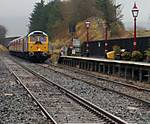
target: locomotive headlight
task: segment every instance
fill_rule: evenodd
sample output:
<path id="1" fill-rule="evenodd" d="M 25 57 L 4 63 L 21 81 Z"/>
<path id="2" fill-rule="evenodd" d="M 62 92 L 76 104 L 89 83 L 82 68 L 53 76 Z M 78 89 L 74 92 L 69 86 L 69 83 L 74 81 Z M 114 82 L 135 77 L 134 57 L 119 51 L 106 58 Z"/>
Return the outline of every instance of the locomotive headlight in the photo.
<path id="1" fill-rule="evenodd" d="M 40 47 L 39 49 L 38 47 L 38 51 L 41 51 Z"/>

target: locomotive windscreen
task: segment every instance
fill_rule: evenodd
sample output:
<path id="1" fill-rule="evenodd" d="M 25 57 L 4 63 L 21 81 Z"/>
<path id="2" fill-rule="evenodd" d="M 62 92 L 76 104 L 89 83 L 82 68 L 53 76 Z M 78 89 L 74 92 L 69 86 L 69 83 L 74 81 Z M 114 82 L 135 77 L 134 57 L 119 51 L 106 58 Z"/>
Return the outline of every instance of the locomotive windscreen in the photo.
<path id="1" fill-rule="evenodd" d="M 35 42 L 39 41 L 42 42 L 46 42 L 46 36 L 44 35 L 32 35 L 31 37 L 30 35 L 31 42 Z"/>

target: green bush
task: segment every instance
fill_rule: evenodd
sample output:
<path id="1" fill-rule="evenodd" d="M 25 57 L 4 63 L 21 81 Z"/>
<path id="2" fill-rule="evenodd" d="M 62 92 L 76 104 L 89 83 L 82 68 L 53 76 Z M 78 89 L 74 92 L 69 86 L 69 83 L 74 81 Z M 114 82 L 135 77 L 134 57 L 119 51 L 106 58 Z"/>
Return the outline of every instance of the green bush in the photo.
<path id="1" fill-rule="evenodd" d="M 150 57 L 150 48 L 144 51 L 146 53 L 143 55 Z"/>
<path id="2" fill-rule="evenodd" d="M 115 54 L 120 54 L 121 53 L 121 49 L 120 46 L 114 45 L 113 48 L 113 52 L 114 50 Z"/>
<path id="3" fill-rule="evenodd" d="M 131 56 L 133 61 L 138 61 L 142 60 L 143 56 L 143 54 L 139 51 L 133 51 Z"/>
<path id="4" fill-rule="evenodd" d="M 125 52 L 121 54 L 123 60 L 131 60 L 131 52 Z"/>
<path id="5" fill-rule="evenodd" d="M 146 61 L 149 62 L 150 62 L 150 48 L 144 51 L 145 58 L 146 56 Z"/>

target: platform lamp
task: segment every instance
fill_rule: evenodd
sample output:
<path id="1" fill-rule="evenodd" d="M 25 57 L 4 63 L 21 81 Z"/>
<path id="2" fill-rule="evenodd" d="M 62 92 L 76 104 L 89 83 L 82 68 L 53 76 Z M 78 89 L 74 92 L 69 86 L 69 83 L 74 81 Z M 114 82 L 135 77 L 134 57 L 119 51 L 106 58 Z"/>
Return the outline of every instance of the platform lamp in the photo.
<path id="1" fill-rule="evenodd" d="M 87 50 L 86 48 L 87 57 L 89 57 L 89 47 L 88 49 L 89 45 L 88 43 L 89 41 L 89 29 L 91 21 L 90 23 L 90 21 L 86 21 L 85 24 L 87 32 L 87 45 L 86 43 Z"/>
<path id="2" fill-rule="evenodd" d="M 132 10 L 132 14 L 134 19 L 134 39 L 133 46 L 133 50 L 136 50 L 136 17 L 137 19 L 139 12 L 139 8 L 138 10 L 137 6 L 135 2 Z"/>
<path id="3" fill-rule="evenodd" d="M 90 21 L 86 21 L 85 24 L 87 32 L 87 43 L 89 40 L 89 29 L 91 21 L 90 23 Z"/>
<path id="4" fill-rule="evenodd" d="M 106 22 L 105 25 L 105 40 L 104 44 L 105 48 L 105 53 L 107 53 L 108 49 L 108 28 Z"/>

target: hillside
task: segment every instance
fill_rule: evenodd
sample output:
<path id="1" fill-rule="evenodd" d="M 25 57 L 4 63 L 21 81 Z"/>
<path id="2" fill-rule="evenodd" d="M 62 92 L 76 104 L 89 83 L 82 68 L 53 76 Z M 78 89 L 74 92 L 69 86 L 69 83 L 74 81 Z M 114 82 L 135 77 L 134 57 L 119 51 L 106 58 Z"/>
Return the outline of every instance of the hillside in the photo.
<path id="1" fill-rule="evenodd" d="M 60 52 L 61 47 L 65 47 L 63 46 L 70 47 L 68 46 L 72 45 L 72 34 L 69 33 L 68 29 L 63 29 L 65 30 L 61 31 L 55 35 L 55 37 L 49 42 L 51 42 L 53 47 L 53 51 L 52 60 L 56 61 Z M 89 30 L 89 39 L 90 41 L 99 40 L 103 40 L 105 36 L 105 29 L 104 25 L 102 21 L 98 23 L 96 18 L 90 18 L 87 20 L 91 22 L 91 24 Z M 86 19 L 85 21 L 80 21 L 82 22 L 77 23 L 76 28 L 76 33 L 74 34 L 74 38 L 78 38 L 82 44 L 84 42 L 87 40 L 87 32 L 85 24 Z M 108 39 L 119 38 L 123 38 L 130 37 L 131 34 L 123 29 L 121 28 L 119 29 L 118 29 L 120 33 L 120 36 L 116 37 L 110 37 L 109 32 L 108 33 Z"/>
<path id="2" fill-rule="evenodd" d="M 89 30 L 89 39 L 90 41 L 99 40 L 103 40 L 105 36 L 105 29 L 104 25 L 102 21 L 98 23 L 96 18 L 90 18 L 87 20 L 91 22 Z M 51 42 L 54 47 L 54 49 L 59 49 L 63 46 L 67 46 L 67 48 L 70 44 L 71 46 L 72 40 L 72 34 L 69 34 L 68 29 L 65 29 L 62 33 L 62 31 L 56 34 L 54 38 L 53 38 Z M 76 29 L 76 33 L 74 34 L 74 38 L 78 38 L 81 42 L 81 43 L 87 40 L 87 32 L 85 24 L 86 19 L 85 21 L 84 21 L 77 23 Z M 130 36 L 130 33 L 129 33 L 123 29 L 119 28 L 121 29 L 118 28 L 119 32 L 120 32 L 120 36 L 116 37 L 110 37 L 109 32 L 108 33 L 108 39 L 117 38 L 125 38 Z"/>

